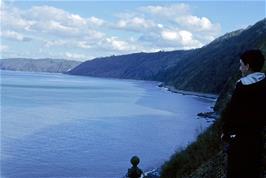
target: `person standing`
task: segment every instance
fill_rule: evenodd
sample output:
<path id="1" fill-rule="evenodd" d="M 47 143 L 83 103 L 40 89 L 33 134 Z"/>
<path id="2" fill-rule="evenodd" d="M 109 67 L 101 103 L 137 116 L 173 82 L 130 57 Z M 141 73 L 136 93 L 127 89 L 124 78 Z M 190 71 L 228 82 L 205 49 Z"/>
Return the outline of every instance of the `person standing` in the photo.
<path id="1" fill-rule="evenodd" d="M 130 161 L 132 165 L 133 166 L 129 169 L 128 170 L 127 177 L 130 178 L 140 178 L 142 175 L 145 176 L 143 172 L 139 167 L 138 169 L 138 165 L 140 161 L 140 160 L 138 156 L 133 156 Z"/>
<path id="2" fill-rule="evenodd" d="M 266 79 L 265 74 L 260 71 L 263 69 L 265 59 L 261 51 L 257 49 L 245 51 L 240 57 L 240 70 L 242 74 L 242 78 L 236 83 L 236 86 L 230 101 L 221 116 L 223 125 L 221 139 L 227 144 L 227 178 L 260 178 L 263 174 L 263 159 L 264 137 L 264 131 L 266 120 Z"/>

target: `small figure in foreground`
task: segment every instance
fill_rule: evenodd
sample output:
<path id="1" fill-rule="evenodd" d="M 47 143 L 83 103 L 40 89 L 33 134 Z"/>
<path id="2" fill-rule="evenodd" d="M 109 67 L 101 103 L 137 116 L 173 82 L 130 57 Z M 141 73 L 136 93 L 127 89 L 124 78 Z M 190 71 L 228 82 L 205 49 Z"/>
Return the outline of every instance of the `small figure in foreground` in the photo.
<path id="1" fill-rule="evenodd" d="M 140 160 L 138 157 L 139 156 L 133 156 L 130 161 L 132 165 L 133 166 L 129 169 L 128 170 L 127 177 L 132 178 L 140 178 L 142 175 L 145 176 L 142 170 L 140 168 L 139 169 L 137 165 L 139 164 Z"/>

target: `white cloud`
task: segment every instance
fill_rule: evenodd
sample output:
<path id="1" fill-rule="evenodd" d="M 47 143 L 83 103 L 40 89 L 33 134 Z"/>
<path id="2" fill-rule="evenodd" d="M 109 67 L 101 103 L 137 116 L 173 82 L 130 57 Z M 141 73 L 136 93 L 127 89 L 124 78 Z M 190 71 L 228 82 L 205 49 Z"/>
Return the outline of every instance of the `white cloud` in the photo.
<path id="1" fill-rule="evenodd" d="M 194 39 L 193 34 L 191 32 L 183 30 L 177 31 L 179 30 L 172 31 L 174 30 L 165 30 L 161 32 L 161 35 L 162 39 L 167 40 L 172 42 L 176 42 L 176 45 L 179 45 L 177 44 L 184 46 L 182 47 L 186 49 L 189 48 L 194 48 L 201 47 L 202 45 L 198 40 Z"/>
<path id="2" fill-rule="evenodd" d="M 105 34 L 101 32 L 94 30 L 90 29 L 86 29 L 88 30 L 85 30 L 83 35 L 82 38 L 83 39 L 85 39 L 89 41 L 95 41 L 103 39 L 105 36 Z"/>
<path id="3" fill-rule="evenodd" d="M 139 38 L 139 43 L 143 43 L 150 44 L 151 49 L 155 44 L 159 47 L 166 49 L 173 48 L 171 47 L 176 46 L 176 49 L 186 49 L 200 47 L 209 42 L 218 35 L 221 30 L 220 25 L 212 22 L 206 17 L 200 17 L 192 15 L 191 11 L 190 6 L 184 3 L 178 3 L 180 4 L 149 6 L 141 7 L 136 11 L 131 13 L 127 11 L 124 15 L 121 12 L 119 15 L 120 20 L 118 21 L 117 26 L 122 29 L 134 31 L 141 34 Z"/>
<path id="4" fill-rule="evenodd" d="M 190 6 L 184 3 L 180 3 L 178 4 L 169 5 L 161 6 L 149 6 L 141 7 L 140 10 L 146 13 L 152 14 L 158 16 L 172 17 L 175 16 L 182 14 L 188 14 L 190 11 Z"/>
<path id="5" fill-rule="evenodd" d="M 105 41 L 107 45 L 107 47 L 110 46 L 113 50 L 124 51 L 131 51 L 136 49 L 136 47 L 132 45 L 125 41 L 118 39 L 118 37 L 109 37 L 111 38 L 106 38 Z"/>
<path id="6" fill-rule="evenodd" d="M 186 47 L 190 47 L 195 48 L 200 47 L 203 45 L 197 40 L 193 39 L 193 37 L 192 33 L 191 33 L 188 31 L 183 30 L 179 32 L 179 33 L 181 37 L 181 44 L 185 46 Z"/>
<path id="7" fill-rule="evenodd" d="M 79 41 L 78 43 L 77 41 L 77 46 L 81 48 L 88 49 L 92 47 L 89 43 L 88 45 L 88 42 L 84 41 Z"/>
<path id="8" fill-rule="evenodd" d="M 87 57 L 83 54 L 79 54 L 75 53 L 65 52 L 64 57 L 68 59 L 79 60 L 86 59 Z"/>
<path id="9" fill-rule="evenodd" d="M 43 22 L 43 23 L 51 21 L 55 21 L 63 25 L 63 26 L 76 27 L 80 27 L 87 24 L 87 20 L 84 18 L 83 18 L 77 14 L 72 14 L 61 9 L 49 6 L 35 6 L 26 12 L 26 14 L 25 18 L 29 19 Z"/>
<path id="10" fill-rule="evenodd" d="M 157 24 L 158 29 L 159 28 L 163 28 L 164 26 L 161 24 Z"/>
<path id="11" fill-rule="evenodd" d="M 91 35 L 95 38 L 95 33 L 88 33 L 88 29 L 92 29 L 91 30 L 97 26 L 100 26 L 104 24 L 104 20 L 95 17 L 85 18 L 77 14 L 73 14 L 58 8 L 53 7 L 49 6 L 34 6 L 27 10 L 23 10 L 13 7 L 7 6 L 2 9 L 3 23 L 3 29 L 15 30 L 24 30 L 25 33 L 29 31 L 33 32 L 44 33 L 51 35 L 58 36 L 67 37 L 65 36 L 72 37 L 82 37 L 86 35 Z M 99 33 L 96 35 L 99 36 Z M 39 34 L 40 36 L 43 34 Z"/>
<path id="12" fill-rule="evenodd" d="M 124 19 L 120 19 L 117 24 L 117 27 L 120 28 L 129 29 L 134 30 L 141 31 L 145 29 L 151 28 L 156 26 L 156 24 L 151 20 L 147 20 L 143 18 L 139 17 L 134 17 L 132 18 Z"/>
<path id="13" fill-rule="evenodd" d="M 106 22 L 105 21 L 96 17 L 92 16 L 93 17 L 88 18 L 88 22 L 92 24 L 93 25 L 101 26 L 102 25 Z"/>
<path id="14" fill-rule="evenodd" d="M 5 52 L 10 48 L 6 45 L 1 45 L 0 43 L 0 52 Z"/>
<path id="15" fill-rule="evenodd" d="M 166 30 L 163 30 L 161 34 L 163 39 L 165 40 L 176 41 L 180 40 L 180 36 L 179 36 L 178 32 Z"/>
<path id="16" fill-rule="evenodd" d="M 30 28 L 34 23 L 34 21 L 24 19 L 22 16 L 23 14 L 21 10 L 14 7 L 9 7 L 8 5 L 4 4 L 3 4 L 0 9 L 1 9 L 1 16 L 0 14 L 1 19 L 1 23 L 2 29 L 6 29 L 25 30 L 29 30 Z"/>
<path id="17" fill-rule="evenodd" d="M 13 31 L 6 30 L 8 31 L 2 31 L 1 33 L 1 37 L 2 37 L 13 40 L 18 41 L 29 41 L 32 39 L 28 37 L 26 37 L 23 35 L 17 32 Z"/>
<path id="18" fill-rule="evenodd" d="M 90 44 L 86 41 L 77 41 L 67 40 L 63 40 L 59 39 L 61 40 L 43 40 L 44 46 L 44 47 L 49 48 L 60 47 L 66 49 L 87 49 L 92 48 L 91 44 Z"/>
<path id="19" fill-rule="evenodd" d="M 213 24 L 208 18 L 204 17 L 200 17 L 189 15 L 190 16 L 185 16 L 177 17 L 175 18 L 175 22 L 182 26 L 185 26 L 191 29 L 194 29 L 194 31 L 208 31 L 208 32 L 212 31 L 216 32 L 220 30 L 220 25 L 218 24 Z"/>
<path id="20" fill-rule="evenodd" d="M 185 30 L 179 32 L 181 38 L 182 44 L 187 45 L 192 41 L 192 33 L 191 33 L 187 31 L 183 31 Z"/>
<path id="21" fill-rule="evenodd" d="M 97 26 L 100 26 L 104 24 L 104 20 L 101 19 L 93 16 L 88 18 L 82 17 L 80 15 L 76 14 L 72 14 L 68 12 L 61 9 L 56 8 L 48 6 L 36 6 L 32 8 L 27 12 L 27 18 L 29 19 L 39 21 L 37 22 L 41 24 L 40 26 L 45 29 L 46 26 L 48 30 L 51 29 L 52 31 L 56 29 L 59 31 L 70 33 L 72 32 L 79 33 L 83 33 L 86 29 Z"/>
<path id="22" fill-rule="evenodd" d="M 48 48 L 50 47 L 57 46 L 62 46 L 68 43 L 66 42 L 68 41 L 62 40 L 44 40 L 45 45 L 44 46 Z"/>
<path id="23" fill-rule="evenodd" d="M 57 21 L 54 21 L 52 20 L 43 24 L 40 24 L 41 29 L 45 32 L 58 32 L 65 35 L 65 34 L 69 35 L 73 34 L 77 34 L 79 31 L 79 29 L 77 28 L 66 26 Z"/>
<path id="24" fill-rule="evenodd" d="M 70 14 L 69 17 L 69 19 L 73 25 L 80 26 L 88 24 L 87 23 L 87 21 L 83 18 L 80 16 L 76 14 Z"/>
<path id="25" fill-rule="evenodd" d="M 34 6 L 28 9 L 21 9 L 10 6 L 6 6 L 0 10 L 4 18 L 2 18 L 2 36 L 8 40 L 25 41 L 32 39 L 29 43 L 32 43 L 30 51 L 36 46 L 44 46 L 41 55 L 48 54 L 53 57 L 63 57 L 75 59 L 81 59 L 85 58 L 85 54 L 91 58 L 97 55 L 102 55 L 123 54 L 144 51 L 149 52 L 163 50 L 188 49 L 198 47 L 209 42 L 219 34 L 220 30 L 219 24 L 213 22 L 206 17 L 200 17 L 193 15 L 189 5 L 184 3 L 177 3 L 179 4 L 161 5 L 140 7 L 130 11 L 123 12 L 108 21 L 95 16 L 90 16 L 86 17 L 66 11 L 62 9 L 50 6 Z M 20 46 L 21 49 L 26 46 Z"/>

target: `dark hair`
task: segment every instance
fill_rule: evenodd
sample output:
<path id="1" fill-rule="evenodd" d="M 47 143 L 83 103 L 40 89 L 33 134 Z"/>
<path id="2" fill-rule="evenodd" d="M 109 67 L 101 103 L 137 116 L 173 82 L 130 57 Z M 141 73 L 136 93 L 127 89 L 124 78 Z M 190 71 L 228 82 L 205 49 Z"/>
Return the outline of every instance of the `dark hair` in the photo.
<path id="1" fill-rule="evenodd" d="M 133 156 L 130 161 L 133 166 L 137 166 L 139 164 L 140 160 L 138 157 L 139 156 Z"/>
<path id="2" fill-rule="evenodd" d="M 262 70 L 264 63 L 265 59 L 262 53 L 259 49 L 251 49 L 253 50 L 248 50 L 244 52 L 244 53 L 240 55 L 240 59 L 242 60 L 245 65 L 249 64 L 249 66 L 254 72 L 258 72 Z"/>

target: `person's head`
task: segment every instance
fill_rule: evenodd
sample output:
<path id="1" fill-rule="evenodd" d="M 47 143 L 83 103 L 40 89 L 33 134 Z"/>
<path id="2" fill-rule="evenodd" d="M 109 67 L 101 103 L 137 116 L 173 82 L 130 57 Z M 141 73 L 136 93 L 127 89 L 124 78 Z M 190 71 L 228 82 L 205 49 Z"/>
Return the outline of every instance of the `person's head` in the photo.
<path id="1" fill-rule="evenodd" d="M 265 59 L 262 53 L 259 49 L 254 49 L 252 50 L 248 50 L 241 54 L 240 57 L 240 71 L 241 71 L 243 76 L 245 76 L 250 73 L 256 72 L 260 72 L 262 70 L 264 63 Z"/>
<path id="2" fill-rule="evenodd" d="M 137 166 L 139 164 L 140 160 L 138 156 L 133 156 L 130 161 L 133 166 Z"/>

